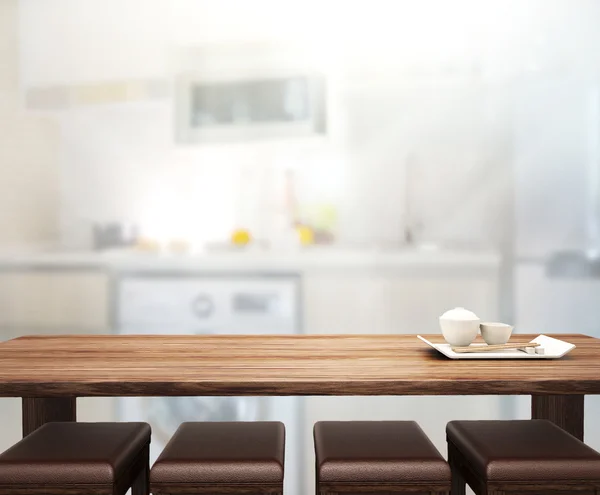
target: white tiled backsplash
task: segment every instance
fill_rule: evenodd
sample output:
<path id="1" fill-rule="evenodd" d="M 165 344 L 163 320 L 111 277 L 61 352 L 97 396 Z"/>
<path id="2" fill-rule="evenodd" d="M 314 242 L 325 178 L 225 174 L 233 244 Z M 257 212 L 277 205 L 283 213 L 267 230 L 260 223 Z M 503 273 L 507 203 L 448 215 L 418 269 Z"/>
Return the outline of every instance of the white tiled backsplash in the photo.
<path id="1" fill-rule="evenodd" d="M 292 168 L 295 173 L 296 194 L 299 202 L 325 202 L 335 204 L 339 217 L 338 234 L 340 241 L 400 243 L 407 222 L 414 228 L 417 239 L 474 242 L 496 241 L 503 233 L 501 220 L 511 185 L 509 154 L 505 148 L 507 127 L 486 135 L 485 117 L 467 115 L 471 95 L 463 94 L 461 100 L 451 89 L 446 103 L 438 93 L 439 105 L 448 104 L 447 115 L 440 117 L 436 111 L 415 105 L 403 107 L 390 118 L 390 100 L 379 106 L 365 98 L 369 105 L 368 112 L 355 111 L 356 101 L 345 98 L 348 135 L 318 144 L 297 142 L 211 145 L 201 148 L 176 148 L 172 142 L 173 128 L 170 100 L 73 109 L 61 115 L 63 147 L 62 162 L 62 211 L 63 233 L 66 243 L 73 246 L 82 244 L 89 235 L 89 222 L 117 220 L 139 223 L 146 227 L 179 237 L 194 236 L 198 230 L 207 238 L 224 238 L 236 225 L 251 217 L 265 218 L 278 203 L 274 183 L 281 168 Z M 456 120 L 453 131 L 459 139 L 449 141 L 445 133 L 448 119 Z M 411 212 L 410 218 L 405 215 L 408 202 Z M 409 177 L 405 168 L 410 160 Z M 241 197 L 251 200 L 240 204 Z"/>

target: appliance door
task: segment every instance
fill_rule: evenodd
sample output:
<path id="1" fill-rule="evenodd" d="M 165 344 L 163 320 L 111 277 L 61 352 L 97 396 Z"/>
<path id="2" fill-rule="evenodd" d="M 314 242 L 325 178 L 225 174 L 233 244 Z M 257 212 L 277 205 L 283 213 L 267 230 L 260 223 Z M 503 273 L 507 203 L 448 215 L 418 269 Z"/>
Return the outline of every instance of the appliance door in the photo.
<path id="1" fill-rule="evenodd" d="M 516 299 L 515 307 L 516 317 L 519 333 L 580 333 L 600 337 L 600 278 L 573 278 L 547 277 L 545 263 L 532 263 L 518 264 L 515 275 Z"/>
<path id="2" fill-rule="evenodd" d="M 520 333 L 581 333 L 600 338 L 600 278 L 584 277 L 575 278 L 551 277 L 547 276 L 545 262 L 531 262 L 518 264 L 515 271 L 515 325 Z M 600 449 L 600 425 L 596 419 L 600 412 L 600 396 L 585 396 L 585 441 L 593 448 Z M 530 417 L 530 399 L 526 397 L 519 397 L 516 402 L 517 417 L 526 418 Z"/>
<path id="3" fill-rule="evenodd" d="M 216 334 L 290 334 L 298 331 L 298 279 L 294 277 L 256 277 L 242 278 L 220 277 L 160 277 L 135 275 L 121 279 L 118 284 L 117 325 L 120 334 L 166 334 L 193 335 Z M 178 426 L 184 421 L 282 421 L 286 426 L 286 459 L 291 469 L 286 469 L 285 492 L 294 495 L 301 495 L 299 469 L 300 451 L 300 399 L 296 397 L 139 397 L 118 399 L 118 418 L 122 421 L 146 421 L 151 425 L 153 434 L 150 456 L 154 462 Z"/>
<path id="4" fill-rule="evenodd" d="M 597 204 L 600 145 L 600 107 L 598 82 L 593 78 L 573 76 L 519 83 L 514 125 L 515 179 L 515 253 L 514 282 L 515 328 L 520 333 L 583 333 L 600 338 L 600 280 L 590 271 L 581 270 L 582 264 L 578 263 L 579 276 L 573 276 L 565 263 L 555 263 L 567 253 L 578 253 L 582 263 L 585 250 L 597 246 L 598 214 Z M 585 403 L 585 441 L 598 450 L 600 446 L 600 427 L 590 418 L 597 418 L 600 411 L 599 396 L 587 396 Z M 517 417 L 530 418 L 530 398 L 518 396 L 515 400 Z M 552 111 L 553 118 L 548 118 L 548 108 Z"/>
<path id="5" fill-rule="evenodd" d="M 595 113 L 592 103 L 595 92 L 588 81 L 579 79 L 574 76 L 549 80 L 543 79 L 520 82 L 515 97 L 514 126 L 515 253 L 518 260 L 542 260 L 555 251 L 586 248 L 590 185 L 591 181 L 590 172 L 599 136 L 593 135 L 595 126 L 590 125 Z M 552 111 L 553 118 L 548 118 L 548 108 Z"/>
<path id="6" fill-rule="evenodd" d="M 134 276 L 120 280 L 117 313 L 117 326 L 120 333 L 153 333 L 152 328 L 156 328 L 155 333 L 190 334 L 290 334 L 298 332 L 298 280 L 294 277 L 251 277 L 242 279 L 229 277 L 189 278 Z"/>

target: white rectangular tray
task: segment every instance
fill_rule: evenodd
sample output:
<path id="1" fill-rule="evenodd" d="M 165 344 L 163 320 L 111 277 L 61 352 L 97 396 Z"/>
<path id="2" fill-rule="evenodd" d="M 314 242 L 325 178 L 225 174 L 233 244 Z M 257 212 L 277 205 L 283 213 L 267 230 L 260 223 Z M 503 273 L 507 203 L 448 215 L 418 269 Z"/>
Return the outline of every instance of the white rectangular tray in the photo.
<path id="1" fill-rule="evenodd" d="M 501 350 L 496 352 L 479 352 L 458 353 L 454 352 L 449 344 L 434 344 L 418 334 L 418 338 L 444 355 L 451 359 L 554 359 L 561 358 L 577 346 L 564 341 L 543 335 L 537 337 L 530 342 L 541 344 L 539 345 L 544 348 L 544 354 L 529 354 L 523 351 L 512 349 Z M 486 346 L 487 344 L 470 344 L 473 346 Z"/>

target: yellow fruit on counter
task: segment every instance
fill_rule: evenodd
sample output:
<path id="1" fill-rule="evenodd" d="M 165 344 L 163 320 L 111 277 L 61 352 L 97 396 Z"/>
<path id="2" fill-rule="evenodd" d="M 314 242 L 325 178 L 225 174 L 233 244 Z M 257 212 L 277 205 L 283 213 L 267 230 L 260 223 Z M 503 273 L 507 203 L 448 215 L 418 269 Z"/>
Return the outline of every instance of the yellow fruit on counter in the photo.
<path id="1" fill-rule="evenodd" d="M 300 226 L 296 229 L 298 234 L 300 243 L 305 246 L 310 245 L 314 243 L 314 233 L 312 229 L 306 226 Z"/>
<path id="2" fill-rule="evenodd" d="M 250 232 L 244 229 L 238 229 L 233 232 L 231 238 L 231 242 L 235 245 L 242 246 L 246 245 L 250 242 L 252 238 Z"/>
<path id="3" fill-rule="evenodd" d="M 137 240 L 135 246 L 137 250 L 148 252 L 156 252 L 160 251 L 160 244 L 157 240 L 149 238 L 141 238 Z"/>

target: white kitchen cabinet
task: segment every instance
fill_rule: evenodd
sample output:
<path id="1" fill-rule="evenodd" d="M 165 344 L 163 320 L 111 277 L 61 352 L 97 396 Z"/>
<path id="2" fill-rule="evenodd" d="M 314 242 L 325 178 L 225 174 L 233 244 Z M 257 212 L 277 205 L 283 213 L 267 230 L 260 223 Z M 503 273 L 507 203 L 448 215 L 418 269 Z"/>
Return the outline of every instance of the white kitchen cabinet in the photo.
<path id="1" fill-rule="evenodd" d="M 498 319 L 499 306 L 498 302 L 498 281 L 494 276 L 466 277 L 455 275 L 439 275 L 441 276 L 407 277 L 397 276 L 390 279 L 389 291 L 387 295 L 391 325 L 390 333 L 436 333 L 440 331 L 438 317 L 447 310 L 456 307 L 464 307 L 474 312 L 483 320 L 494 321 Z"/>
<path id="2" fill-rule="evenodd" d="M 326 272 L 306 274 L 303 279 L 303 325 L 305 334 L 329 334 L 348 333 L 352 334 L 391 333 L 434 333 L 439 331 L 437 318 L 446 310 L 459 306 L 467 307 L 487 321 L 498 319 L 498 278 L 493 272 L 472 276 L 463 276 L 455 274 L 441 274 L 437 276 L 383 272 L 378 270 L 368 271 L 350 269 L 350 272 Z"/>
<path id="3" fill-rule="evenodd" d="M 58 269 L 54 270 L 12 269 L 0 272 L 0 340 L 5 340 L 23 335 L 73 333 L 109 333 L 109 275 L 103 271 Z M 21 438 L 21 398 L 0 398 L 0 451 L 5 450 Z M 115 403 L 113 398 L 79 398 L 77 407 L 79 421 L 115 421 Z"/>
<path id="4" fill-rule="evenodd" d="M 0 104 L 0 226 L 0 245 L 6 249 L 17 249 L 22 246 L 32 247 L 53 245 L 59 237 L 60 170 L 58 162 L 59 127 L 48 119 L 33 117 L 2 109 Z"/>
<path id="5" fill-rule="evenodd" d="M 91 270 L 12 270 L 0 273 L 0 328 L 4 339 L 22 334 L 59 333 L 105 333 L 109 331 L 109 278 L 106 272 Z"/>
<path id="6" fill-rule="evenodd" d="M 499 264 L 493 262 L 488 266 L 456 266 L 446 265 L 415 267 L 379 267 L 371 269 L 348 268 L 344 270 L 308 271 L 303 278 L 303 331 L 310 334 L 431 333 L 439 332 L 438 318 L 445 310 L 458 306 L 467 307 L 485 320 L 497 320 L 499 312 L 498 302 Z M 446 452 L 445 424 L 452 419 L 499 419 L 505 417 L 507 409 L 499 397 L 391 397 L 306 397 L 304 403 L 304 430 L 310 433 L 315 422 L 323 420 L 417 420 L 442 454 Z M 314 448 L 311 433 L 304 436 L 305 468 L 304 479 L 307 484 L 314 480 Z"/>
<path id="7" fill-rule="evenodd" d="M 339 334 L 386 333 L 390 326 L 388 304 L 389 280 L 381 274 L 374 272 L 355 271 L 350 273 L 326 272 L 308 273 L 303 277 L 302 286 L 303 322 L 304 333 L 315 334 Z"/>

